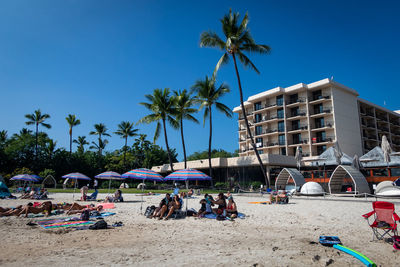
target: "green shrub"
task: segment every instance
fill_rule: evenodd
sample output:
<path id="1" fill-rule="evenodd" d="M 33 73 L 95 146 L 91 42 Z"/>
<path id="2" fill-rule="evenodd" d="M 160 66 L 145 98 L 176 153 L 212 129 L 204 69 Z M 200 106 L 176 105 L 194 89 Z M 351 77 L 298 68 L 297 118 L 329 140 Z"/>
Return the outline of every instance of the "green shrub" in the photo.
<path id="1" fill-rule="evenodd" d="M 253 189 L 259 189 L 262 184 L 262 183 L 258 181 L 255 181 L 250 184 L 253 186 Z"/>

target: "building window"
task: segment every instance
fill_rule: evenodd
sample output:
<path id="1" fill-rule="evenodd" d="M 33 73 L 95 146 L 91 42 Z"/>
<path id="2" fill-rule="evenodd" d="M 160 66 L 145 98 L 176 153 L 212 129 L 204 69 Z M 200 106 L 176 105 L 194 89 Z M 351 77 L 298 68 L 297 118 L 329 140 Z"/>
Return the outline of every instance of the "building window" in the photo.
<path id="1" fill-rule="evenodd" d="M 285 135 L 279 135 L 278 138 L 279 145 L 285 145 Z"/>
<path id="2" fill-rule="evenodd" d="M 285 130 L 284 121 L 280 121 L 279 123 L 278 121 L 278 132 L 284 132 Z"/>
<path id="3" fill-rule="evenodd" d="M 256 125 L 255 130 L 256 135 L 261 135 L 262 133 L 262 126 L 257 126 Z"/>
<path id="4" fill-rule="evenodd" d="M 297 94 L 293 94 L 289 96 L 289 104 L 295 103 L 298 102 L 298 94 L 296 93 Z"/>
<path id="5" fill-rule="evenodd" d="M 256 147 L 262 147 L 263 145 L 263 138 L 258 137 L 257 139 L 256 137 Z"/>
<path id="6" fill-rule="evenodd" d="M 286 148 L 282 147 L 284 148 L 281 148 L 281 155 L 286 155 Z"/>
<path id="7" fill-rule="evenodd" d="M 278 109 L 277 112 L 277 118 L 279 119 L 283 119 L 284 117 L 284 113 L 283 109 Z"/>
<path id="8" fill-rule="evenodd" d="M 293 107 L 295 108 L 291 108 L 290 113 L 292 118 L 293 117 L 300 115 L 299 114 L 299 107 Z"/>
<path id="9" fill-rule="evenodd" d="M 312 94 L 313 97 L 312 98 L 313 100 L 317 100 L 322 98 L 322 91 L 320 90 L 316 90 L 318 91 L 314 91 Z"/>
<path id="10" fill-rule="evenodd" d="M 316 135 L 316 141 L 317 143 L 322 142 L 326 142 L 326 132 L 324 131 L 320 131 L 322 132 L 317 132 Z"/>
<path id="11" fill-rule="evenodd" d="M 278 106 L 282 106 L 283 104 L 283 95 L 279 95 L 281 96 L 277 96 L 276 99 L 276 103 Z"/>
<path id="12" fill-rule="evenodd" d="M 314 114 L 324 113 L 323 112 L 323 105 L 321 104 L 316 104 L 318 105 L 314 105 Z"/>
<path id="13" fill-rule="evenodd" d="M 254 104 L 254 110 L 256 111 L 262 109 L 261 102 L 258 102 Z"/>
<path id="14" fill-rule="evenodd" d="M 293 134 L 292 137 L 293 144 L 297 144 L 301 143 L 301 135 L 300 133 L 298 134 Z"/>
<path id="15" fill-rule="evenodd" d="M 316 118 L 315 121 L 315 128 L 321 128 L 325 127 L 324 118 Z"/>
<path id="16" fill-rule="evenodd" d="M 259 114 L 255 114 L 255 121 L 253 122 L 257 123 L 262 121 L 262 115 L 258 113 Z"/>
<path id="17" fill-rule="evenodd" d="M 326 149 L 326 145 L 320 145 L 322 146 L 317 146 L 317 154 L 319 155 L 323 153 Z"/>
<path id="18" fill-rule="evenodd" d="M 292 121 L 292 130 L 296 130 L 300 129 L 300 120 L 296 120 Z"/>
<path id="19" fill-rule="evenodd" d="M 373 176 L 382 177 L 386 177 L 388 176 L 388 172 L 386 168 L 384 169 L 373 169 Z"/>
<path id="20" fill-rule="evenodd" d="M 391 171 L 391 177 L 400 176 L 400 168 L 392 168 L 390 169 Z"/>

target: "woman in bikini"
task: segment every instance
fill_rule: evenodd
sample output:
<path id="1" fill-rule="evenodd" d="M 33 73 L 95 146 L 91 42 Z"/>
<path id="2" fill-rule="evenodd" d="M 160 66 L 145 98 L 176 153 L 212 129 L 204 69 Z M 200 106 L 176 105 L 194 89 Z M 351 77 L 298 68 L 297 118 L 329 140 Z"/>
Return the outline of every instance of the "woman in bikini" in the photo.
<path id="1" fill-rule="evenodd" d="M 223 212 L 226 208 L 226 199 L 224 193 L 220 192 L 218 195 L 218 196 L 217 200 L 213 200 L 212 203 L 218 205 L 218 208 L 214 208 L 213 211 L 216 214 L 222 214 Z"/>
<path id="2" fill-rule="evenodd" d="M 32 205 L 33 206 L 28 205 L 24 206 L 20 212 L 17 216 L 19 216 L 23 214 L 25 214 L 25 218 L 26 216 L 27 218 L 29 213 L 38 214 L 44 212 L 46 216 L 47 216 L 51 215 L 52 207 L 52 202 L 50 201 L 46 201 L 35 207 Z"/>
<path id="3" fill-rule="evenodd" d="M 234 201 L 232 196 L 229 196 L 228 198 L 228 202 L 226 210 L 226 216 L 232 218 L 236 218 L 238 215 L 236 203 Z"/>

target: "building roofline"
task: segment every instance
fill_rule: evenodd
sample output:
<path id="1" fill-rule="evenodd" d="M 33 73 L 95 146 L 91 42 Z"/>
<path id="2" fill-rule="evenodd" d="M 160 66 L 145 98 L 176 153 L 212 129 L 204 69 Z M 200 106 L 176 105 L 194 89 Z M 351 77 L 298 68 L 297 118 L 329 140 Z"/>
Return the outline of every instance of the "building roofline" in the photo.
<path id="1" fill-rule="evenodd" d="M 393 115 L 395 115 L 397 117 L 400 115 L 398 111 L 397 109 L 397 111 L 393 111 L 386 108 L 373 103 L 367 100 L 363 99 L 359 97 L 357 99 L 361 102 L 379 109 L 392 114 Z"/>

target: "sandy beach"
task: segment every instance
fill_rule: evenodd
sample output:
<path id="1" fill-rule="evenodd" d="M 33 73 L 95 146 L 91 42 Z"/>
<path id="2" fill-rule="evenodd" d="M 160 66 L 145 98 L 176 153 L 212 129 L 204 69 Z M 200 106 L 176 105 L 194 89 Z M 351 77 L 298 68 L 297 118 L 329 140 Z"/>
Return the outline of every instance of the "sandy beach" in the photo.
<path id="1" fill-rule="evenodd" d="M 41 218 L 31 219 L 11 217 L 0 218 L 0 233 L 2 240 L 0 247 L 0 266 L 21 266 L 25 265 L 46 266 L 56 264 L 60 266 L 120 266 L 124 265 L 145 266 L 282 266 L 362 266 L 361 262 L 350 256 L 335 249 L 318 244 L 319 235 L 338 235 L 344 245 L 360 252 L 367 256 L 379 266 L 398 266 L 400 259 L 400 251 L 395 251 L 391 245 L 382 241 L 372 241 L 372 232 L 361 215 L 372 210 L 371 201 L 337 198 L 332 197 L 327 200 L 293 197 L 288 205 L 271 205 L 247 204 L 251 201 L 264 201 L 267 197 L 255 196 L 235 196 L 239 211 L 246 214 L 246 218 L 233 221 L 219 221 L 208 219 L 198 219 L 191 217 L 184 219 L 164 221 L 148 219 L 140 215 L 140 196 L 125 194 L 125 203 L 116 203 L 115 216 L 105 217 L 109 224 L 119 221 L 125 223 L 123 227 L 105 230 L 84 230 L 80 231 L 64 229 L 45 230 L 38 226 L 29 226 L 25 224 Z M 50 194 L 53 202 L 71 202 L 72 194 Z M 158 204 L 162 196 L 145 196 L 143 207 Z M 0 200 L 0 206 L 4 207 L 27 203 L 27 200 Z M 198 209 L 200 197 L 189 200 L 188 207 Z M 400 212 L 400 204 L 396 201 L 396 210 Z M 98 197 L 104 198 L 105 194 Z"/>

